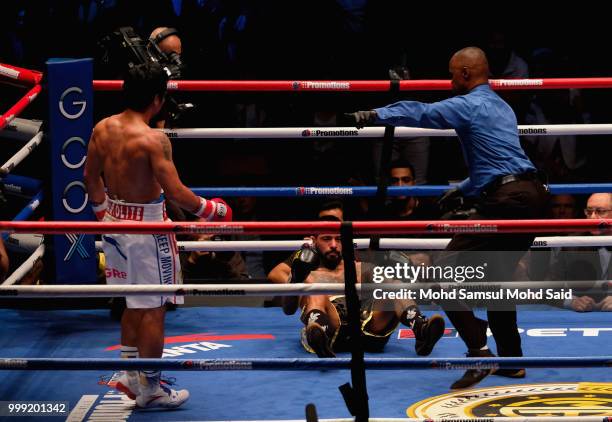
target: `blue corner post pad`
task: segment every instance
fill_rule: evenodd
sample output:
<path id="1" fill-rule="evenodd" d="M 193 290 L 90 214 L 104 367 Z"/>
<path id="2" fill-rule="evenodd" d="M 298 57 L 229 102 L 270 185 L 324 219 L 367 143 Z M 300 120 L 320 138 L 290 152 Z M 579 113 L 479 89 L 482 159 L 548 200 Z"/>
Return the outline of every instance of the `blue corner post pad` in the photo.
<path id="1" fill-rule="evenodd" d="M 51 143 L 51 192 L 52 216 L 54 220 L 73 221 L 93 220 L 94 216 L 88 202 L 88 197 L 83 178 L 83 174 L 88 142 L 93 128 L 93 59 L 77 59 L 53 58 L 47 61 L 49 139 Z M 55 282 L 59 284 L 92 284 L 96 282 L 97 270 L 97 257 L 93 236 L 75 233 L 53 236 L 55 266 L 56 266 Z"/>

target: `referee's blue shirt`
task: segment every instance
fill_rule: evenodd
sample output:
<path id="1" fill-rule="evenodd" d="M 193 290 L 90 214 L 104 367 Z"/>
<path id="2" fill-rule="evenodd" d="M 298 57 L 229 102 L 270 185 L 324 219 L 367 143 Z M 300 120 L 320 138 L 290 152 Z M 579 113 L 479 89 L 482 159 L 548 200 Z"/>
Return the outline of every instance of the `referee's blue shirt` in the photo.
<path id="1" fill-rule="evenodd" d="M 376 123 L 390 125 L 442 129 L 455 129 L 460 139 L 464 157 L 469 169 L 469 177 L 460 183 L 459 187 L 465 195 L 472 196 L 479 195 L 483 188 L 499 176 L 522 173 L 536 170 L 520 145 L 518 134 L 516 117 L 511 107 L 494 92 L 487 83 L 475 87 L 468 93 L 431 104 L 412 101 L 401 101 L 385 107 L 375 109 L 377 116 Z"/>

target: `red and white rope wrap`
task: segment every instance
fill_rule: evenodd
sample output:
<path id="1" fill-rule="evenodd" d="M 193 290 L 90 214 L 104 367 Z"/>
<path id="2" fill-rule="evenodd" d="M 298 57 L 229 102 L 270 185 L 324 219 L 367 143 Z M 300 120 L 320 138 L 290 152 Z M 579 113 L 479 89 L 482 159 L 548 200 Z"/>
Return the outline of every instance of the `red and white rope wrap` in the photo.
<path id="1" fill-rule="evenodd" d="M 7 124 L 21 113 L 38 95 L 42 89 L 41 85 L 36 85 L 26 93 L 23 97 L 4 114 L 0 118 L 0 129 L 3 129 Z"/>
<path id="2" fill-rule="evenodd" d="M 63 221 L 42 222 L 38 221 L 0 221 L 0 231 L 19 233 L 61 234 L 70 233 L 100 234 L 113 233 L 148 234 L 154 233 L 177 234 L 187 233 L 228 234 L 289 234 L 340 233 L 340 222 L 164 222 L 85 222 Z M 508 233 L 595 232 L 602 235 L 612 233 L 612 219 L 559 219 L 557 220 L 480 220 L 458 221 L 453 220 L 421 221 L 360 221 L 352 223 L 353 231 L 356 235 L 384 235 L 450 233 Z"/>
<path id="3" fill-rule="evenodd" d="M 243 81 L 225 80 L 175 80 L 168 82 L 168 89 L 172 91 L 218 91 L 245 92 L 249 91 L 270 92 L 309 92 L 313 91 L 332 92 L 374 92 L 391 90 L 391 80 L 347 80 L 332 81 L 328 80 L 302 81 L 280 80 L 270 81 L 248 80 Z M 559 78 L 537 79 L 493 79 L 488 82 L 494 90 L 526 90 L 588 88 L 612 88 L 612 78 L 608 77 L 600 78 Z M 401 80 L 399 84 L 399 91 L 451 91 L 451 84 L 449 80 Z M 93 80 L 94 91 L 118 91 L 122 89 L 122 81 L 114 80 Z"/>
<path id="4" fill-rule="evenodd" d="M 11 79 L 27 83 L 33 85 L 39 84 L 42 79 L 42 73 L 40 72 L 6 64 L 0 63 L 0 76 Z"/>

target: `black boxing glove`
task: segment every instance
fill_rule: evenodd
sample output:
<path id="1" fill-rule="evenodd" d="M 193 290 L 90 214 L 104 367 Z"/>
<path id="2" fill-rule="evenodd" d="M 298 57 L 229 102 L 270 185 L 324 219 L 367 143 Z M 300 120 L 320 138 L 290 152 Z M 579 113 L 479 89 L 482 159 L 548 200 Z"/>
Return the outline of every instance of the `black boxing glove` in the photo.
<path id="1" fill-rule="evenodd" d="M 444 213 L 455 211 L 463 206 L 464 200 L 463 193 L 458 187 L 454 187 L 454 188 L 447 190 L 440 198 L 437 202 L 441 212 Z"/>
<path id="2" fill-rule="evenodd" d="M 295 253 L 291 261 L 291 274 L 290 283 L 303 283 L 311 271 L 316 270 L 320 264 L 320 258 L 319 254 L 315 248 L 309 244 L 304 244 L 299 251 Z"/>
<path id="3" fill-rule="evenodd" d="M 344 115 L 345 119 L 355 125 L 359 129 L 364 127 L 370 125 L 374 124 L 377 118 L 377 113 L 373 110 L 369 110 L 365 111 L 359 111 L 352 113 L 345 113 Z"/>
<path id="4" fill-rule="evenodd" d="M 309 244 L 303 244 L 300 250 L 299 250 L 294 253 L 291 259 L 291 271 L 288 283 L 303 283 L 306 279 L 310 272 L 316 270 L 320 264 L 320 257 L 316 249 Z M 299 302 L 299 296 L 284 296 L 282 299 L 282 306 L 283 312 L 287 315 L 293 315 L 297 310 Z"/>

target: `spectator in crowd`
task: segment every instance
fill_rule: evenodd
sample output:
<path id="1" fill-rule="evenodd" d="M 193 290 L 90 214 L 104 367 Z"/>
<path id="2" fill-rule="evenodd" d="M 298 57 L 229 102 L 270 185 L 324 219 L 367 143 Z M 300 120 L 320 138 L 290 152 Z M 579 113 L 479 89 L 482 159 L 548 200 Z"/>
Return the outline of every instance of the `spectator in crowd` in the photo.
<path id="1" fill-rule="evenodd" d="M 587 161 L 583 152 L 585 148 L 579 148 L 581 137 L 577 135 L 555 135 L 553 136 L 525 136 L 524 140 L 528 142 L 526 146 L 537 167 L 545 171 L 552 180 L 559 181 L 568 181 L 584 170 Z M 567 90 L 556 90 L 538 91 L 532 97 L 525 119 L 525 124 L 532 125 L 573 124 L 582 124 L 591 123 L 590 115 L 585 111 L 581 92 L 578 88 Z M 562 58 L 553 50 L 546 48 L 541 48 L 534 51 L 532 55 L 532 60 L 534 71 L 533 77 L 546 78 L 567 76 L 562 70 L 567 68 Z"/>
<path id="2" fill-rule="evenodd" d="M 553 280 L 589 280 L 606 282 L 612 278 L 612 266 L 610 265 L 612 254 L 611 247 L 596 246 L 585 248 L 563 248 L 553 268 Z M 578 291 L 572 298 L 564 303 L 564 307 L 580 312 L 597 311 L 612 311 L 612 296 L 603 291 L 599 293 L 580 294 Z M 612 193 L 595 193 L 588 198 L 584 212 L 586 218 L 591 219 L 612 218 Z M 592 235 L 600 234 L 593 231 Z M 596 282 L 595 286 L 600 285 Z"/>
<path id="3" fill-rule="evenodd" d="M 238 197 L 233 199 L 234 221 L 261 221 L 257 197 Z M 242 251 L 241 256 L 246 266 L 249 278 L 254 278 L 258 279 L 266 277 L 264 252 L 259 251 Z M 237 240 L 249 240 L 251 241 L 262 240 L 262 236 L 258 235 L 252 235 L 244 236 L 238 236 Z"/>
<path id="4" fill-rule="evenodd" d="M 487 33 L 485 50 L 489 63 L 490 78 L 508 78 L 512 79 L 525 78 L 529 78 L 529 67 L 526 61 L 518 54 L 514 48 L 511 38 L 508 33 L 503 30 L 495 29 Z"/>
<path id="5" fill-rule="evenodd" d="M 552 195 L 549 205 L 548 218 L 557 219 L 572 219 L 577 218 L 577 207 L 576 198 L 572 195 L 568 194 Z"/>
<path id="6" fill-rule="evenodd" d="M 194 282 L 208 282 L 213 283 L 217 280 L 247 280 L 249 276 L 246 265 L 240 253 L 235 251 L 192 251 L 190 252 L 181 254 L 181 262 L 184 279 Z M 192 236 L 190 240 L 195 241 L 209 241 L 222 240 L 221 236 L 209 234 L 199 234 Z"/>
<path id="7" fill-rule="evenodd" d="M 489 77 L 496 79 L 521 79 L 530 77 L 529 67 L 526 61 L 519 55 L 515 49 L 512 37 L 509 32 L 502 29 L 497 28 L 488 32 L 486 37 L 484 50 L 487 56 L 489 63 Z M 528 97 L 517 91 L 503 91 L 498 94 L 513 108 L 519 123 L 523 122 L 529 103 Z"/>
<path id="8" fill-rule="evenodd" d="M 435 219 L 439 218 L 439 213 L 437 209 L 430 204 L 425 197 L 403 196 L 391 196 L 387 204 L 386 215 L 387 219 L 394 220 L 420 220 Z M 389 176 L 389 186 L 407 187 L 416 185 L 415 172 L 413 165 L 409 162 L 404 160 L 395 160 L 391 165 Z"/>
<path id="9" fill-rule="evenodd" d="M 553 277 L 552 271 L 563 249 L 557 246 L 552 248 L 542 248 L 532 249 L 520 259 L 515 276 L 515 280 L 527 280 L 542 281 L 551 280 Z M 577 218 L 577 208 L 576 199 L 573 195 L 565 194 L 551 196 L 548 206 L 546 218 L 555 219 L 572 219 Z M 562 236 L 567 235 L 566 231 L 555 235 Z"/>

